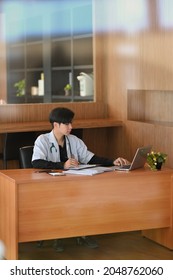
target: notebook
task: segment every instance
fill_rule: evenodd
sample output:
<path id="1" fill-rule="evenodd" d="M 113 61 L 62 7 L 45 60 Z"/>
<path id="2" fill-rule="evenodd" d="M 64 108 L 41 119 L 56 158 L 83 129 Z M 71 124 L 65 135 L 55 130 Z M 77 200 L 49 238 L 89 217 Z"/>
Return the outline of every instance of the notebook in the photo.
<path id="1" fill-rule="evenodd" d="M 151 146 L 148 146 L 144 147 L 138 148 L 131 163 L 132 164 L 120 166 L 115 166 L 115 170 L 125 171 L 129 171 L 140 168 L 144 167 L 145 162 L 146 164 L 147 155 L 151 150 Z"/>
<path id="2" fill-rule="evenodd" d="M 83 175 L 90 175 L 90 176 L 98 174 L 103 173 L 102 171 L 98 171 L 93 168 L 89 169 L 91 168 L 85 168 L 87 169 L 82 169 L 78 170 L 74 169 L 70 169 L 66 171 L 63 171 L 64 174 L 68 174 Z"/>
<path id="3" fill-rule="evenodd" d="M 84 175 L 91 175 L 89 176 L 99 174 L 105 172 L 113 171 L 114 169 L 111 167 L 107 167 L 98 166 L 90 168 L 78 169 L 79 170 L 75 169 L 70 169 L 62 172 L 65 174 L 69 174 Z"/>

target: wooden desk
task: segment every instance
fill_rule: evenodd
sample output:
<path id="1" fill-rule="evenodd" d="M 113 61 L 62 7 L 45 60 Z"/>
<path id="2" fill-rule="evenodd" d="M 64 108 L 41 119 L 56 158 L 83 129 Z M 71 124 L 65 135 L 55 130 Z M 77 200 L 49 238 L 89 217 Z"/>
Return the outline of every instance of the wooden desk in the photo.
<path id="1" fill-rule="evenodd" d="M 171 169 L 155 172 L 144 169 L 137 170 L 130 172 L 109 172 L 93 176 L 86 176 L 70 175 L 59 177 L 54 177 L 44 173 L 37 173 L 31 169 L 3 170 L 0 173 L 0 239 L 4 240 L 7 249 L 6 256 L 7 259 L 18 259 L 18 243 L 21 242 L 88 235 L 93 235 L 127 231 L 144 230 L 146 235 L 149 229 L 154 229 L 165 228 L 166 232 L 163 241 L 161 237 L 156 241 L 173 250 L 172 209 L 172 202 L 173 196 L 171 179 L 172 171 Z"/>
<path id="2" fill-rule="evenodd" d="M 35 131 L 47 131 L 51 130 L 51 124 L 47 121 L 41 121 L 37 122 L 29 122 L 9 123 L 1 123 L 0 126 L 0 133 L 20 132 Z M 91 128 L 116 127 L 123 126 L 123 122 L 118 120 L 105 118 L 103 119 L 88 119 L 74 120 L 73 124 L 73 128 L 76 129 L 78 129 L 83 128 L 81 129 Z"/>

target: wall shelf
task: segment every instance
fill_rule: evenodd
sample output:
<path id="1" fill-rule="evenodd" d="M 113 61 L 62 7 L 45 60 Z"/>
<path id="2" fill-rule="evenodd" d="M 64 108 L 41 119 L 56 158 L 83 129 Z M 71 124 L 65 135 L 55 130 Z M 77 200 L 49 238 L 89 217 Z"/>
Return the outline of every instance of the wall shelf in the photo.
<path id="1" fill-rule="evenodd" d="M 92 7 L 92 0 L 83 1 L 77 1 L 69 4 L 69 1 L 64 0 L 62 4 L 57 1 L 55 5 L 50 5 L 49 9 L 45 10 L 44 1 L 41 6 L 36 4 L 32 13 L 23 5 L 22 12 L 17 19 L 8 17 L 8 12 L 6 17 L 7 43 L 7 103 L 18 103 L 15 90 L 14 84 L 20 80 L 25 79 L 26 83 L 26 95 L 24 99 L 24 103 L 29 103 L 35 100 L 31 98 L 31 86 L 37 87 L 41 74 L 44 73 L 44 83 L 45 93 L 42 99 L 43 103 L 57 102 L 54 97 L 56 95 L 63 101 L 73 102 L 79 95 L 80 90 L 77 78 L 80 72 L 93 73 L 93 30 Z M 64 95 L 64 86 L 69 83 L 72 85 L 72 95 L 67 99 Z M 95 98 L 92 96 L 85 99 L 91 101 Z M 13 25 L 14 29 L 11 28 Z"/>

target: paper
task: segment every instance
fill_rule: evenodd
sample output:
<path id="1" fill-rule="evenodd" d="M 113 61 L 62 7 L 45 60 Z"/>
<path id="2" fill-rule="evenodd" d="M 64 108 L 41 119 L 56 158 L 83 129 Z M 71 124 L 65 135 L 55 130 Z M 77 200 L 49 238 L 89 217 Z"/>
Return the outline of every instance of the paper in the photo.
<path id="1" fill-rule="evenodd" d="M 84 175 L 90 175 L 90 176 L 98 174 L 109 171 L 113 171 L 114 170 L 110 167 L 103 167 L 99 166 L 97 167 L 92 168 L 80 169 L 82 170 L 71 169 L 63 172 L 63 173 L 68 174 Z"/>
<path id="2" fill-rule="evenodd" d="M 87 168 L 89 169 L 75 170 L 70 170 L 64 171 L 65 174 L 69 174 L 82 175 L 90 175 L 91 176 L 99 173 L 103 173 L 101 172 L 96 171 L 98 170 L 91 169 Z"/>

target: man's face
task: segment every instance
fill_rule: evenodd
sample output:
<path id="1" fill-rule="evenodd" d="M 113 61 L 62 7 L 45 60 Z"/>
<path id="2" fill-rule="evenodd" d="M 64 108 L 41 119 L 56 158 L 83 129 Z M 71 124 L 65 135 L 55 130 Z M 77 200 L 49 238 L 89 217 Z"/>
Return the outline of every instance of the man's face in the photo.
<path id="1" fill-rule="evenodd" d="M 54 123 L 54 127 L 57 132 L 62 134 L 63 135 L 69 135 L 71 133 L 72 127 L 72 123 L 64 123 L 66 124 L 62 123 L 58 124 L 60 123 Z"/>

